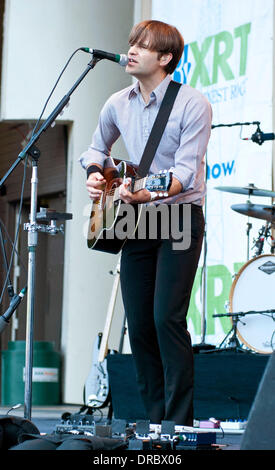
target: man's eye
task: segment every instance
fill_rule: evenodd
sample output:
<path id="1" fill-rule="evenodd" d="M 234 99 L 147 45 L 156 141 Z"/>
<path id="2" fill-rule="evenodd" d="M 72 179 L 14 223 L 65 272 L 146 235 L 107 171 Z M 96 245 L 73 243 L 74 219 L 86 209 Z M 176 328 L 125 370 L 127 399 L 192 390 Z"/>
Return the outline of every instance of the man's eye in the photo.
<path id="1" fill-rule="evenodd" d="M 137 46 L 136 47 L 138 48 L 143 49 L 148 49 L 148 45 L 141 43 L 129 43 L 129 47 Z"/>

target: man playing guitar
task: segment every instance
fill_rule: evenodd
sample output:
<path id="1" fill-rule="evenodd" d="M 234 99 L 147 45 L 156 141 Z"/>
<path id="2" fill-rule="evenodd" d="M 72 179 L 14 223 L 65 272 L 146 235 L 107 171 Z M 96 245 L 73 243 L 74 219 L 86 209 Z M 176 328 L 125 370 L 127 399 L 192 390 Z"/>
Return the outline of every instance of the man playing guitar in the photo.
<path id="1" fill-rule="evenodd" d="M 146 411 L 151 422 L 157 424 L 164 420 L 174 421 L 178 425 L 193 425 L 193 351 L 186 319 L 192 288 L 200 256 L 204 230 L 203 204 L 205 193 L 205 166 L 204 157 L 210 136 L 212 111 L 209 103 L 201 93 L 187 85 L 182 85 L 179 91 L 156 153 L 150 168 L 150 173 L 157 173 L 161 170 L 170 170 L 173 176 L 168 195 L 142 189 L 134 193 L 130 192 L 130 180 L 120 184 L 119 191 L 121 200 L 128 204 L 166 204 L 169 209 L 175 204 L 179 207 L 177 222 L 182 231 L 185 223 L 183 209 L 186 204 L 191 207 L 191 242 L 188 249 L 174 249 L 172 236 L 162 240 L 160 232 L 157 239 L 128 239 L 122 249 L 120 272 L 121 289 L 128 326 L 130 344 L 137 372 L 137 380 Z M 108 163 L 112 146 L 121 134 L 131 161 L 138 165 L 163 98 L 174 71 L 183 53 L 184 43 L 182 36 L 176 28 L 160 21 L 148 20 L 135 25 L 130 33 L 127 72 L 137 79 L 136 83 L 112 95 L 104 105 L 90 147 L 80 157 L 81 164 L 87 172 L 87 189 L 90 198 L 95 202 L 100 198 L 105 181 L 103 170 Z"/>

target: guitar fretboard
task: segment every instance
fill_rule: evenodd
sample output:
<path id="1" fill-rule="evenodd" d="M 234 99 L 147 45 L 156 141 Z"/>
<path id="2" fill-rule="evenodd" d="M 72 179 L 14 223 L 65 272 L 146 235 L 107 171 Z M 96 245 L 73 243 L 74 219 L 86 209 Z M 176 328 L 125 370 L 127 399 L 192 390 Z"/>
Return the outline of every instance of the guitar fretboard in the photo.
<path id="1" fill-rule="evenodd" d="M 135 181 L 134 184 L 132 192 L 134 193 L 144 188 L 145 187 L 146 177 L 144 178 L 142 178 Z M 119 194 L 119 187 L 116 187 L 113 191 L 112 189 L 108 195 L 113 196 L 113 200 L 114 202 L 120 199 Z"/>

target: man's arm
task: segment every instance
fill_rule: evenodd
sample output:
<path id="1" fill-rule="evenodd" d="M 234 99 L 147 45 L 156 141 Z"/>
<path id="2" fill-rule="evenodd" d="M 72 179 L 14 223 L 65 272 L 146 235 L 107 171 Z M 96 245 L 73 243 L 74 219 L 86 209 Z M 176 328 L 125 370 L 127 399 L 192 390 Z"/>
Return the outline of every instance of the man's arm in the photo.
<path id="1" fill-rule="evenodd" d="M 203 96 L 196 96 L 191 99 L 187 105 L 182 122 L 182 130 L 179 145 L 174 158 L 174 166 L 170 168 L 174 176 L 182 185 L 182 191 L 187 191 L 193 189 L 198 175 L 198 171 L 201 167 L 201 164 L 206 152 L 211 132 L 212 114 L 212 108 L 208 101 Z"/>
<path id="2" fill-rule="evenodd" d="M 205 154 L 211 130 L 212 112 L 210 104 L 203 98 L 191 100 L 185 114 L 180 142 L 179 146 L 176 152 L 174 160 L 174 167 L 169 168 L 173 173 L 172 183 L 168 193 L 168 197 L 174 196 L 193 187 L 199 166 Z M 128 192 L 128 182 L 120 187 L 120 196 L 123 201 L 129 203 L 141 203 L 150 202 L 151 198 L 150 192 L 145 189 L 141 190 L 134 194 Z M 154 198 L 154 201 L 163 198 L 163 196 Z"/>
<path id="3" fill-rule="evenodd" d="M 79 159 L 80 163 L 85 170 L 88 166 L 96 164 L 103 168 L 106 160 L 110 155 L 112 146 L 119 137 L 120 133 L 116 125 L 112 109 L 112 102 L 111 97 L 105 104 L 102 109 L 99 116 L 98 124 L 94 133 L 92 139 L 91 143 L 86 151 L 82 153 Z"/>
<path id="4" fill-rule="evenodd" d="M 151 192 L 146 189 L 143 189 L 135 193 L 131 193 L 128 189 L 131 183 L 128 181 L 121 185 L 119 193 L 122 200 L 126 203 L 145 203 L 151 201 Z M 172 182 L 168 192 L 168 197 L 176 195 L 182 191 L 182 185 L 177 178 L 172 177 Z M 154 197 L 154 201 L 159 199 L 163 199 L 162 195 Z M 159 193 L 162 194 L 164 192 Z"/>

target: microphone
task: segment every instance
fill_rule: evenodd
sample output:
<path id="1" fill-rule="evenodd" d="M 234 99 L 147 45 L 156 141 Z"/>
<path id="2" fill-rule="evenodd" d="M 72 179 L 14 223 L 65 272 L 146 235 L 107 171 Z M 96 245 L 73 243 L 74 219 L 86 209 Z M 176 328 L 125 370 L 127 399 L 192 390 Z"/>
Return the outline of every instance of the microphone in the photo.
<path id="1" fill-rule="evenodd" d="M 82 46 L 81 50 L 85 52 L 90 53 L 96 58 L 101 59 L 106 59 L 117 63 L 122 66 L 126 66 L 127 65 L 129 60 L 126 54 L 116 54 L 107 52 L 100 50 L 83 47 Z"/>
<path id="2" fill-rule="evenodd" d="M 10 304 L 8 308 L 4 314 L 0 317 L 0 334 L 1 334 L 8 324 L 11 317 L 21 302 L 27 290 L 26 288 L 23 288 L 19 294 L 15 294 L 11 300 Z"/>
<path id="3" fill-rule="evenodd" d="M 260 145 L 262 145 L 264 141 L 274 140 L 275 138 L 275 134 L 273 133 L 263 133 L 260 129 L 259 127 L 258 127 L 256 132 L 250 137 L 252 138 L 245 138 L 242 140 L 251 140 L 256 143 Z"/>

